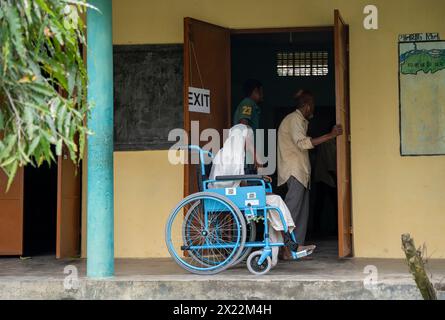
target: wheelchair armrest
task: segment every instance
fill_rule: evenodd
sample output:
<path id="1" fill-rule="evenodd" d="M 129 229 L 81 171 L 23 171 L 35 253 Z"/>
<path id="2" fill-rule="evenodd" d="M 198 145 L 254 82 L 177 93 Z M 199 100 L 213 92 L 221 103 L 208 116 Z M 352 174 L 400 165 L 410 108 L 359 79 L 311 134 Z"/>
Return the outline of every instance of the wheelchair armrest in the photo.
<path id="1" fill-rule="evenodd" d="M 266 184 L 271 185 L 265 177 L 267 176 L 259 175 L 255 175 L 251 174 L 253 175 L 231 175 L 217 176 L 212 180 L 207 180 L 203 181 L 204 188 L 207 189 L 208 187 L 211 183 L 215 183 L 219 181 L 253 181 L 258 183 L 264 187 L 266 191 L 267 192 L 271 192 L 271 186 L 267 186 Z"/>
<path id="2" fill-rule="evenodd" d="M 215 180 L 220 181 L 224 181 L 243 180 L 262 180 L 268 182 L 268 180 L 262 175 L 257 175 L 249 174 L 247 175 L 233 175 L 217 176 L 216 175 Z"/>

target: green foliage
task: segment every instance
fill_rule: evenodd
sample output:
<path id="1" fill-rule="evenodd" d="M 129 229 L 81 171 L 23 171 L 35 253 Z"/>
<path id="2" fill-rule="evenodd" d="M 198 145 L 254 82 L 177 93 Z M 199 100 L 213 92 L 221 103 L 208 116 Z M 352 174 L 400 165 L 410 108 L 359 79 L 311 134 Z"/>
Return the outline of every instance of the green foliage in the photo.
<path id="1" fill-rule="evenodd" d="M 61 155 L 63 147 L 67 149 L 72 160 L 77 163 L 82 159 L 86 136 L 89 132 L 85 124 L 89 109 L 86 99 L 87 76 L 81 48 L 86 45 L 84 33 L 84 23 L 80 17 L 87 5 L 85 1 L 63 0 L 0 0 L 0 166 L 8 176 L 11 183 L 19 166 L 30 165 L 39 166 L 45 161 L 49 163 L 55 160 L 54 154 Z"/>

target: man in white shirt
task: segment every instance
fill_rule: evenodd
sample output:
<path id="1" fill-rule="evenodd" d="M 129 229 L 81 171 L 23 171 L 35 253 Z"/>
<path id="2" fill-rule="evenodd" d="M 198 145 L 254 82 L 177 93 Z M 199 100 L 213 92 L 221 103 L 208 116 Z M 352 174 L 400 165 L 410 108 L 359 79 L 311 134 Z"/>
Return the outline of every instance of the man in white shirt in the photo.
<path id="1" fill-rule="evenodd" d="M 296 110 L 284 118 L 279 127 L 278 134 L 278 186 L 287 183 L 288 191 L 286 195 L 285 202 L 291 213 L 295 226 L 294 230 L 296 241 L 299 246 L 303 246 L 305 241 L 308 217 L 309 215 L 309 195 L 311 171 L 308 150 L 315 146 L 335 138 L 343 133 L 342 125 L 335 125 L 330 133 L 324 135 L 317 138 L 312 138 L 307 136 L 307 132 L 309 120 L 313 117 L 315 105 L 312 93 L 301 89 L 295 96 L 296 102 Z"/>

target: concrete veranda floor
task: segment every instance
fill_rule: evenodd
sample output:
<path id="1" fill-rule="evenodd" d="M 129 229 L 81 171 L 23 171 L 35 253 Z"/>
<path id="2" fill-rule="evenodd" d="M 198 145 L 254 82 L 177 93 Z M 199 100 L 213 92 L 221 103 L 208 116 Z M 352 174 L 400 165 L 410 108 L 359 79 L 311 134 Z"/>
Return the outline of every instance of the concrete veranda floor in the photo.
<path id="1" fill-rule="evenodd" d="M 102 280 L 94 280 L 85 277 L 86 261 L 82 259 L 70 259 L 58 260 L 49 256 L 41 256 L 23 260 L 16 257 L 0 257 L 0 299 L 417 299 L 421 298 L 404 260 L 388 259 L 339 259 L 335 258 L 336 248 L 332 242 L 321 242 L 312 260 L 305 260 L 290 262 L 282 262 L 267 275 L 260 277 L 251 275 L 243 264 L 211 277 L 191 274 L 183 270 L 169 258 L 149 259 L 115 259 L 115 277 Z M 428 270 L 438 292 L 438 297 L 445 300 L 445 260 L 429 260 Z M 63 272 L 67 266 L 75 266 L 78 272 L 78 281 L 73 281 Z M 372 270 L 375 281 L 366 280 Z"/>

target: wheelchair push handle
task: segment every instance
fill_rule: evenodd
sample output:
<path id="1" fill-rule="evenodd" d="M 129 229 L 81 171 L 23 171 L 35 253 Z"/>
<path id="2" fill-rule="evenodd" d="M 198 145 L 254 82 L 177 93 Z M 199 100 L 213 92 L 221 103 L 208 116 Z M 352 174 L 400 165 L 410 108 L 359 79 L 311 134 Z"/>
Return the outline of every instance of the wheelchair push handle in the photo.
<path id="1" fill-rule="evenodd" d="M 212 160 L 214 158 L 213 154 L 209 151 L 203 149 L 197 145 L 186 145 L 182 146 L 178 146 L 178 149 L 183 150 L 193 150 L 198 151 L 199 155 L 199 159 L 201 170 L 201 174 L 204 175 L 205 175 L 205 166 L 204 168 L 205 163 L 204 159 L 204 155 L 208 155 Z"/>
<path id="2" fill-rule="evenodd" d="M 201 157 L 205 154 L 212 158 L 214 157 L 212 153 L 209 151 L 205 150 L 200 147 L 196 145 L 188 145 L 186 146 L 178 146 L 177 148 L 181 150 L 194 150 L 199 152 L 200 158 L 201 159 L 203 159 L 203 157 Z"/>

